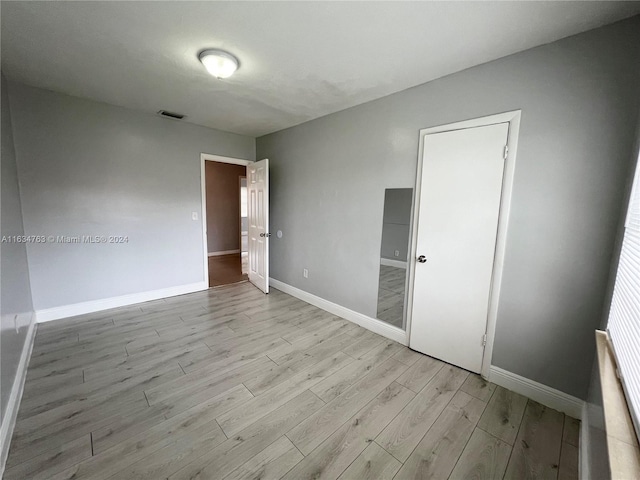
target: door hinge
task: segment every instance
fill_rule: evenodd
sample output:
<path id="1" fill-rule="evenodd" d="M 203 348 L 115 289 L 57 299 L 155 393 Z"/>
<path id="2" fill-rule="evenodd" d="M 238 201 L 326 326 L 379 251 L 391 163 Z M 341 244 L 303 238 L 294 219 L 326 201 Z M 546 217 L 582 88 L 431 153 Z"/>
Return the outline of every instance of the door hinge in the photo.
<path id="1" fill-rule="evenodd" d="M 506 160 L 508 155 L 508 151 L 509 151 L 508 145 L 505 145 L 503 151 L 503 159 Z"/>
<path id="2" fill-rule="evenodd" d="M 486 346 L 487 340 L 487 336 L 485 333 L 482 338 L 482 346 Z"/>

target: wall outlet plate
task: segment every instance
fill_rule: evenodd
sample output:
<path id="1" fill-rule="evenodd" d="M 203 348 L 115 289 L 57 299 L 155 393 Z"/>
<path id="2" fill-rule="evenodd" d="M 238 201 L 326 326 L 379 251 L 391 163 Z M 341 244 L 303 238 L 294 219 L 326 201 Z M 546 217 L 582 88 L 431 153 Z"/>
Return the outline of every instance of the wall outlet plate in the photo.
<path id="1" fill-rule="evenodd" d="M 303 276 L 304 278 L 308 278 L 308 269 L 304 268 L 303 271 Z"/>

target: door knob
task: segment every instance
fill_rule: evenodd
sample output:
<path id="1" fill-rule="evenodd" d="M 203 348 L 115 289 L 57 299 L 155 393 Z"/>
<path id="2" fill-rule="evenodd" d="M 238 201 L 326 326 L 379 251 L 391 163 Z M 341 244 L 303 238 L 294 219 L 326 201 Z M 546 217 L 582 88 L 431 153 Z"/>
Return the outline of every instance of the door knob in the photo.
<path id="1" fill-rule="evenodd" d="M 418 262 L 421 263 L 426 263 L 427 260 L 425 256 L 424 255 L 420 255 L 417 259 Z"/>

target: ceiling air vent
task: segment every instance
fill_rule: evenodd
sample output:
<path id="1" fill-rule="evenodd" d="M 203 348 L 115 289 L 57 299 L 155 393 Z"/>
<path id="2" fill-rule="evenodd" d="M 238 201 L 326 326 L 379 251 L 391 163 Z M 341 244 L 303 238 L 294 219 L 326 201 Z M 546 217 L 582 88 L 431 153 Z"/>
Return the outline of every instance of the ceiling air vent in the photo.
<path id="1" fill-rule="evenodd" d="M 161 110 L 156 113 L 161 116 L 177 120 L 181 120 L 186 117 L 185 116 L 185 115 L 177 113 L 164 110 Z"/>

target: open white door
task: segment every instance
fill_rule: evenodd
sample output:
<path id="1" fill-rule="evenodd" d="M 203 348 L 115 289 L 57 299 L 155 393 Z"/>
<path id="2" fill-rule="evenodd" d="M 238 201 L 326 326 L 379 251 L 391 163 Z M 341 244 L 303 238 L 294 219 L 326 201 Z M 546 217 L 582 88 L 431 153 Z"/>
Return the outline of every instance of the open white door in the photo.
<path id="1" fill-rule="evenodd" d="M 269 292 L 269 235 L 268 231 L 269 217 L 269 177 L 268 158 L 247 166 L 248 210 L 248 243 L 249 281 L 265 293 Z"/>

